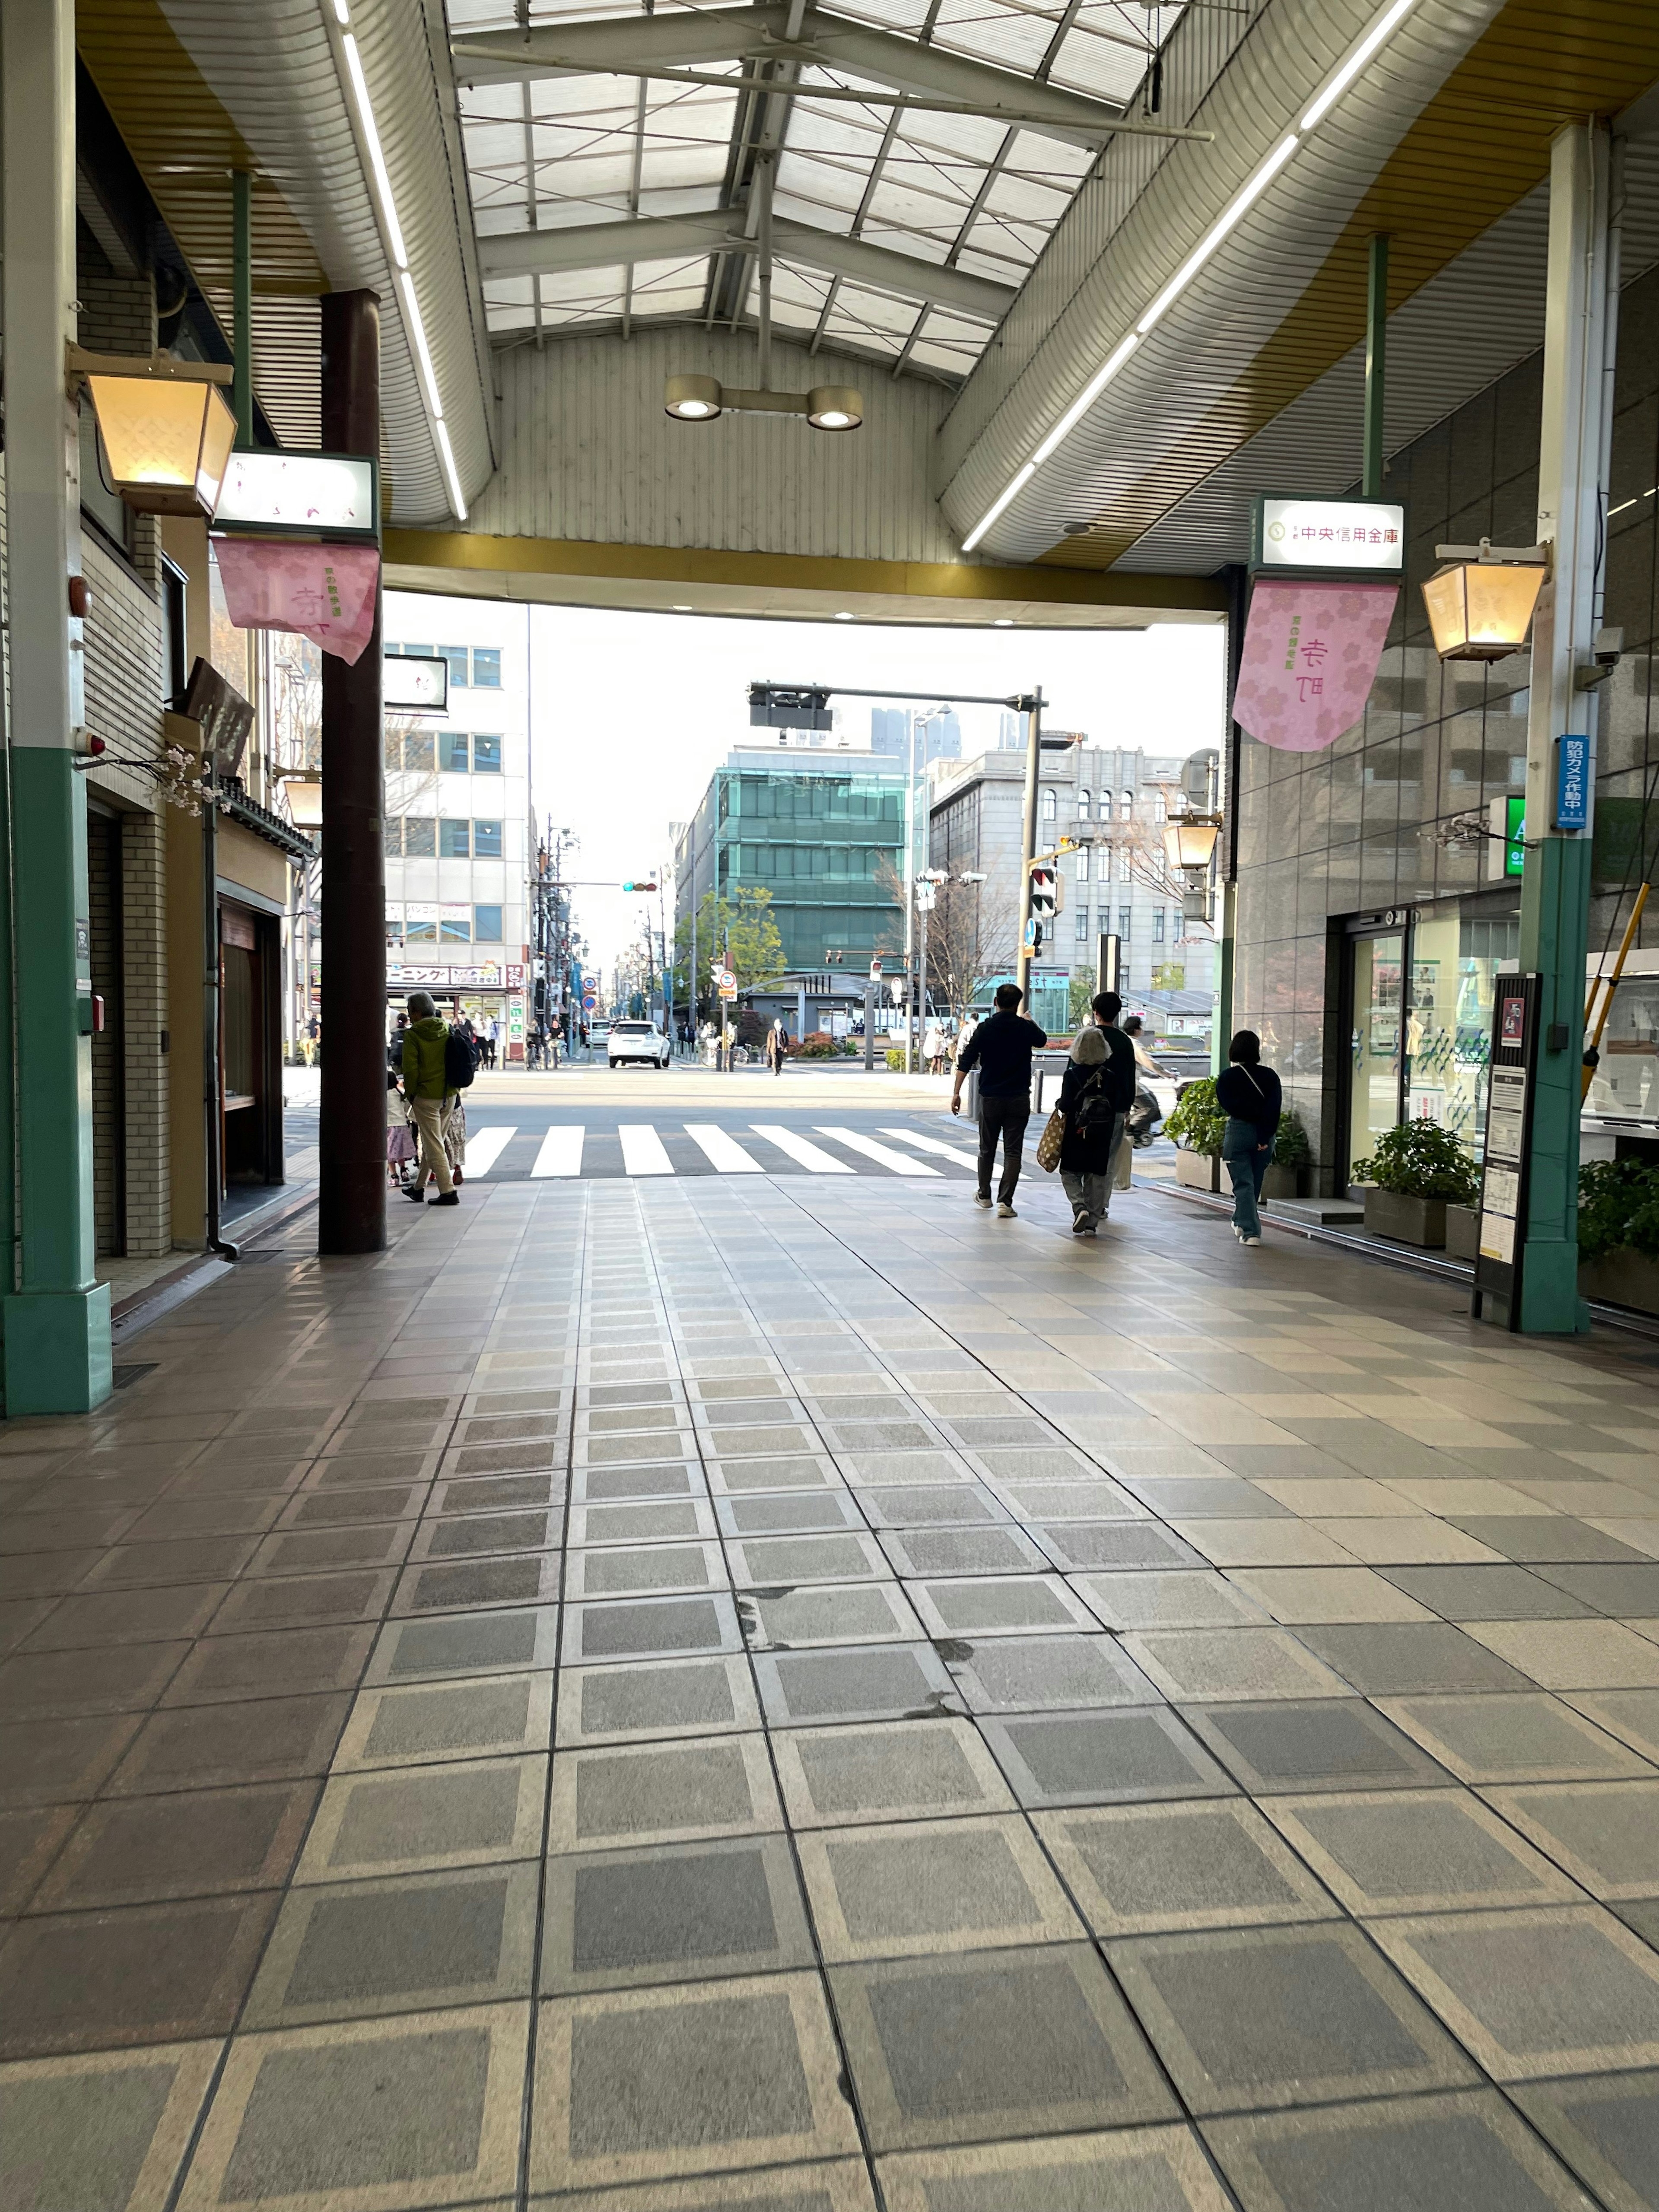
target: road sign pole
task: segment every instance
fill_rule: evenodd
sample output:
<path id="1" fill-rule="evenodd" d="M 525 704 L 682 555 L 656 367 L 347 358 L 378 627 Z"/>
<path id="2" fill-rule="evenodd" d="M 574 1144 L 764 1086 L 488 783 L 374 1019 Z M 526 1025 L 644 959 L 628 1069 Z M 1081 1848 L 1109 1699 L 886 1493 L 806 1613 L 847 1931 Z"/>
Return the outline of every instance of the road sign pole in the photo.
<path id="1" fill-rule="evenodd" d="M 1029 1016 L 1030 967 L 1033 950 L 1029 941 L 1031 911 L 1031 866 L 1036 849 L 1039 775 L 1041 752 L 1040 687 L 1026 702 L 1028 724 L 1026 769 L 1024 787 L 1017 981 L 1022 994 L 1022 1007 Z"/>

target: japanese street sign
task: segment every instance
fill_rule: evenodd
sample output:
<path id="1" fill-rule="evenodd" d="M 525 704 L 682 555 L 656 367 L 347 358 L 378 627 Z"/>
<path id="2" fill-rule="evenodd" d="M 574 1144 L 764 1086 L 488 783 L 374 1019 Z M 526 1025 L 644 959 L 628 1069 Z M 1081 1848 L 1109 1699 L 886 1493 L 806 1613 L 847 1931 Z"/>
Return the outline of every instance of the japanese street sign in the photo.
<path id="1" fill-rule="evenodd" d="M 1556 738 L 1554 795 L 1552 827 L 1561 831 L 1581 831 L 1588 828 L 1589 798 L 1589 741 L 1587 736 L 1565 734 Z"/>
<path id="2" fill-rule="evenodd" d="M 1352 499 L 1306 499 L 1268 496 L 1257 500 L 1252 563 L 1256 568 L 1375 572 L 1398 576 L 1402 573 L 1405 545 L 1404 508 L 1396 503 Z"/>

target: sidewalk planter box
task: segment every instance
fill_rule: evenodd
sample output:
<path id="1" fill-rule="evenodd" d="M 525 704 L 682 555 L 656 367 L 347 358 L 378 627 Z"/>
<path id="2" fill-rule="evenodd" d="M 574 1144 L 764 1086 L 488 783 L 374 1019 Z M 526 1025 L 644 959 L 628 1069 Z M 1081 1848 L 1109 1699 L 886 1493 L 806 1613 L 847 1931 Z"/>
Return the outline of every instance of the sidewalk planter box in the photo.
<path id="1" fill-rule="evenodd" d="M 1305 1183 L 1308 1170 L 1300 1164 L 1283 1165 L 1273 1164 L 1268 1166 L 1264 1177 L 1261 1195 L 1264 1201 L 1292 1201 L 1305 1195 Z"/>
<path id="2" fill-rule="evenodd" d="M 1429 1249 L 1443 1248 L 1447 1240 L 1447 1200 L 1424 1199 L 1368 1185 L 1364 1193 L 1365 1232 Z"/>
<path id="3" fill-rule="evenodd" d="M 1221 1163 L 1218 1159 L 1183 1148 L 1177 1148 L 1176 1158 L 1176 1180 L 1179 1186 L 1195 1190 L 1216 1193 L 1221 1188 Z"/>
<path id="4" fill-rule="evenodd" d="M 1607 1253 L 1579 1267 L 1577 1280 L 1580 1294 L 1587 1298 L 1659 1315 L 1659 1262 L 1628 1248 Z"/>
<path id="5" fill-rule="evenodd" d="M 1445 1246 L 1448 1256 L 1474 1263 L 1479 1256 L 1479 1210 L 1474 1207 L 1449 1204 L 1446 1210 L 1446 1230 Z"/>

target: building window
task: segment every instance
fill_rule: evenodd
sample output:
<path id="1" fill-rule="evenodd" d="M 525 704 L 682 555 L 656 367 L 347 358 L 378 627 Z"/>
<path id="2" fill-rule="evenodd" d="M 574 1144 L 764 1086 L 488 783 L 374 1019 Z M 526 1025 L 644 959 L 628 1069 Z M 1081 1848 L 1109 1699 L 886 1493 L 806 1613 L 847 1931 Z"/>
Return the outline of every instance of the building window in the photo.
<path id="1" fill-rule="evenodd" d="M 1121 939 L 1127 943 L 1131 938 L 1132 929 L 1133 908 L 1118 909 L 1118 933 Z"/>
<path id="2" fill-rule="evenodd" d="M 1045 822 L 1052 822 L 1057 818 L 1057 793 L 1052 787 L 1046 787 L 1042 791 L 1041 805 L 1041 818 Z"/>
<path id="3" fill-rule="evenodd" d="M 1090 819 L 1091 808 L 1091 799 L 1089 788 L 1080 787 L 1078 793 L 1077 813 L 1079 819 L 1085 820 Z"/>
<path id="4" fill-rule="evenodd" d="M 474 937 L 477 943 L 493 945 L 503 942 L 503 908 L 499 903 L 474 906 Z"/>
<path id="5" fill-rule="evenodd" d="M 501 772 L 501 738 L 498 735 L 478 734 L 472 738 L 472 772 L 478 774 Z"/>
<path id="6" fill-rule="evenodd" d="M 1161 824 L 1167 820 L 1167 799 L 1164 791 L 1161 787 L 1155 789 L 1153 802 L 1153 819 Z"/>
<path id="7" fill-rule="evenodd" d="M 1098 798 L 1098 820 L 1109 822 L 1112 817 L 1113 804 L 1111 792 L 1108 789 L 1102 789 Z"/>
<path id="8" fill-rule="evenodd" d="M 445 917 L 440 920 L 439 934 L 441 941 L 470 943 L 471 939 L 471 918 Z"/>
<path id="9" fill-rule="evenodd" d="M 501 688 L 501 653 L 498 648 L 477 648 L 473 650 L 471 679 L 474 688 Z"/>
<path id="10" fill-rule="evenodd" d="M 389 769 L 425 775 L 433 772 L 434 757 L 433 733 L 428 731 L 403 731 L 391 727 L 386 733 L 384 751 L 386 766 Z"/>
<path id="11" fill-rule="evenodd" d="M 1120 819 L 1125 822 L 1133 821 L 1135 795 L 1132 788 L 1121 791 L 1120 797 Z"/>
<path id="12" fill-rule="evenodd" d="M 469 654 L 467 647 L 443 646 L 436 648 L 436 654 L 448 664 L 450 689 L 466 688 L 469 681 Z"/>
<path id="13" fill-rule="evenodd" d="M 435 851 L 435 823 L 431 816 L 403 817 L 401 826 L 403 833 L 401 852 L 404 859 L 434 857 Z M 389 841 L 388 851 L 393 849 Z M 394 825 L 388 824 L 389 832 Z"/>
<path id="14" fill-rule="evenodd" d="M 472 824 L 473 836 L 473 855 L 477 858 L 501 858 L 502 854 L 502 825 L 499 820 L 477 820 Z"/>
<path id="15" fill-rule="evenodd" d="M 1075 856 L 1074 867 L 1075 880 L 1079 883 L 1088 883 L 1090 872 L 1090 859 L 1087 847 L 1079 849 Z"/>
<path id="16" fill-rule="evenodd" d="M 1086 907 L 1080 907 L 1076 911 L 1075 936 L 1079 943 L 1085 943 L 1089 935 L 1089 912 Z"/>
<path id="17" fill-rule="evenodd" d="M 443 858 L 468 858 L 471 853 L 470 824 L 465 819 L 445 818 L 439 824 L 440 836 L 439 854 Z"/>
<path id="18" fill-rule="evenodd" d="M 1159 907 L 1152 911 L 1152 939 L 1155 943 L 1164 943 L 1165 937 L 1165 910 Z"/>
<path id="19" fill-rule="evenodd" d="M 435 942 L 437 933 L 436 922 L 428 911 L 423 918 L 417 908 L 407 908 L 404 933 L 404 944 Z"/>
<path id="20" fill-rule="evenodd" d="M 470 767 L 470 738 L 463 733 L 443 732 L 438 734 L 438 757 L 440 768 L 446 772 L 467 774 Z"/>

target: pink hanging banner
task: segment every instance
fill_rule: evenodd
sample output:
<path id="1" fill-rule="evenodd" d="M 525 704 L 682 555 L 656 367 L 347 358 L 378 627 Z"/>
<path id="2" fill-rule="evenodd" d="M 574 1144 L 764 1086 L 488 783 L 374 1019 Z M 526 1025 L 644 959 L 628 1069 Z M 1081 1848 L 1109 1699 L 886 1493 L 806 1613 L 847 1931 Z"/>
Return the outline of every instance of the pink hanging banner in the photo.
<path id="1" fill-rule="evenodd" d="M 367 646 L 374 628 L 380 556 L 378 548 L 369 544 L 224 537 L 213 541 L 230 619 L 240 629 L 290 630 L 310 638 L 325 651 L 353 665 Z"/>
<path id="2" fill-rule="evenodd" d="M 1310 753 L 1325 749 L 1362 719 L 1399 595 L 1396 585 L 1263 579 L 1256 583 L 1252 597 L 1233 705 L 1234 720 L 1260 743 L 1281 750 Z"/>

